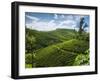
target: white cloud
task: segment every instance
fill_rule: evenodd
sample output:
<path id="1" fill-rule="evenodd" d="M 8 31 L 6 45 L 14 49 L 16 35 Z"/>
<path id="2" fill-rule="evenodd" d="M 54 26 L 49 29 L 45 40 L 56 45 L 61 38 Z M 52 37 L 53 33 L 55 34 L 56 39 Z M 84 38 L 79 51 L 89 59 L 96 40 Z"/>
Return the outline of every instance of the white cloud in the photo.
<path id="1" fill-rule="evenodd" d="M 65 18 L 65 16 L 63 15 L 61 15 L 61 18 Z"/>
<path id="2" fill-rule="evenodd" d="M 55 20 L 50 20 L 48 24 L 54 24 L 55 22 Z"/>
<path id="3" fill-rule="evenodd" d="M 54 14 L 54 19 L 58 19 L 58 15 L 56 14 Z"/>
<path id="4" fill-rule="evenodd" d="M 33 21 L 32 23 L 28 24 L 26 24 L 27 28 L 30 28 L 35 29 L 41 31 L 46 31 L 55 30 L 57 26 L 56 25 L 54 20 L 52 20 L 48 22 L 40 21 L 34 21 L 36 22 Z"/>
<path id="5" fill-rule="evenodd" d="M 81 15 L 80 18 L 83 18 L 85 16 Z"/>
<path id="6" fill-rule="evenodd" d="M 86 33 L 87 32 L 91 31 L 90 30 L 89 27 L 85 28 Z"/>
<path id="7" fill-rule="evenodd" d="M 37 21 L 39 20 L 39 18 L 27 15 L 26 16 L 26 17 L 32 20 Z"/>
<path id="8" fill-rule="evenodd" d="M 33 17 L 29 16 L 26 16 L 31 19 L 32 19 L 32 23 L 30 23 L 26 24 L 27 28 L 36 29 L 34 30 L 43 31 L 49 31 L 54 30 L 58 28 L 72 29 L 74 29 L 76 27 L 77 23 L 77 21 L 71 18 L 73 17 L 71 16 L 68 17 L 67 15 L 66 18 L 67 19 L 59 20 L 61 21 L 59 23 L 57 22 L 59 19 L 58 20 L 58 16 L 56 13 L 54 16 L 54 21 L 53 19 L 48 21 L 45 21 L 41 20 L 38 18 L 31 16 Z M 61 15 L 60 18 L 62 17 L 62 18 L 66 17 L 63 15 Z M 76 19 L 78 20 L 77 16 Z M 56 20 L 55 21 L 55 19 L 56 19 Z"/>
<path id="9" fill-rule="evenodd" d="M 79 21 L 80 21 L 80 16 L 74 16 L 74 20 Z"/>
<path id="10" fill-rule="evenodd" d="M 70 26 L 68 27 L 72 27 L 72 25 L 76 25 L 76 21 L 72 20 L 67 20 L 63 21 L 59 24 L 60 26 L 65 25 Z"/>
<path id="11" fill-rule="evenodd" d="M 52 20 L 47 23 L 47 24 L 49 28 L 52 27 L 54 28 L 56 25 L 55 20 Z"/>
<path id="12" fill-rule="evenodd" d="M 68 15 L 64 17 L 68 20 L 73 20 L 74 15 L 73 17 L 73 15 Z"/>

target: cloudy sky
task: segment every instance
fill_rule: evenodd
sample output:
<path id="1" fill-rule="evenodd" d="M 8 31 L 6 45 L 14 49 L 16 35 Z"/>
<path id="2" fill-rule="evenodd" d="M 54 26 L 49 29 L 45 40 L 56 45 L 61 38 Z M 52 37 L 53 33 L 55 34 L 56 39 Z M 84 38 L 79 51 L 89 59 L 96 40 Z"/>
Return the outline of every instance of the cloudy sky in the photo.
<path id="1" fill-rule="evenodd" d="M 28 28 L 34 29 L 40 31 L 49 31 L 54 30 L 58 28 L 71 29 L 75 29 L 73 28 L 78 29 L 79 27 L 80 17 L 84 17 L 85 19 L 84 21 L 88 26 L 87 28 L 86 26 L 86 30 L 89 31 L 89 20 L 89 16 L 81 15 L 76 15 L 68 14 L 64 14 L 50 13 L 39 13 L 29 12 L 25 12 L 25 26 Z"/>

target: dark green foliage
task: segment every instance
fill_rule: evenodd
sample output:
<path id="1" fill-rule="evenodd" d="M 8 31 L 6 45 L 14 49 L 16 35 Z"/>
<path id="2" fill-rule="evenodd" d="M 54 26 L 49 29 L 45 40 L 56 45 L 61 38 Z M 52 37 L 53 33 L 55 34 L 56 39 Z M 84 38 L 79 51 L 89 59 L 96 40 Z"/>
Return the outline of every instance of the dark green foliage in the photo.
<path id="1" fill-rule="evenodd" d="M 48 67 L 65 66 L 87 65 L 89 64 L 89 51 L 85 51 L 89 49 L 89 33 L 84 32 L 80 35 L 79 33 L 74 30 L 68 29 L 57 29 L 53 31 L 39 31 L 28 29 L 26 27 L 26 51 L 25 60 L 26 68 L 39 67 Z"/>
<path id="2" fill-rule="evenodd" d="M 26 54 L 25 57 L 25 64 L 32 64 L 32 54 Z"/>
<path id="3" fill-rule="evenodd" d="M 89 33 L 83 32 L 80 34 L 78 32 L 74 33 L 76 34 L 75 38 L 81 40 L 89 41 Z"/>
<path id="4" fill-rule="evenodd" d="M 34 50 L 36 46 L 36 38 L 32 35 L 33 33 L 33 31 L 29 29 L 26 30 L 25 40 L 26 52 L 27 53 L 29 53 L 33 52 L 33 48 Z"/>
<path id="5" fill-rule="evenodd" d="M 27 66 L 25 67 L 35 67 L 36 57 L 35 58 L 35 53 L 28 53 L 30 54 L 26 54 L 25 57 L 25 63 Z"/>

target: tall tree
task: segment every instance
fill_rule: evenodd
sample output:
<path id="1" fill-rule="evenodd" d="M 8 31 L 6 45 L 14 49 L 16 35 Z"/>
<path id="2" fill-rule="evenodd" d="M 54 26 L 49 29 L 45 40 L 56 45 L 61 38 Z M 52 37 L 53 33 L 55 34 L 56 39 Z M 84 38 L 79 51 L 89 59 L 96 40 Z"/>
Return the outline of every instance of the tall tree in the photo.
<path id="1" fill-rule="evenodd" d="M 86 22 L 85 23 L 85 19 L 82 15 L 82 17 L 80 17 L 80 21 L 79 25 L 80 23 L 79 30 L 79 34 L 83 34 L 81 33 L 84 32 L 86 27 L 88 26 Z"/>

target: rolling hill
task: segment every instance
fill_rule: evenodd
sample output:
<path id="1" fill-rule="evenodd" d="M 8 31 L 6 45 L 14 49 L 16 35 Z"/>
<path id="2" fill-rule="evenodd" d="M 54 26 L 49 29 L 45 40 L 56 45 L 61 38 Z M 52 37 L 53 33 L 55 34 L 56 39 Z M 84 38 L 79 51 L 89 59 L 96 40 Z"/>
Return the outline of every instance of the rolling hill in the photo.
<path id="1" fill-rule="evenodd" d="M 69 29 L 57 29 L 53 31 L 39 31 L 28 29 L 26 29 L 26 56 L 25 60 L 26 64 L 26 68 L 32 68 L 32 63 L 34 66 L 35 67 L 51 67 L 62 66 L 66 66 L 81 65 L 86 63 L 82 63 L 80 59 L 77 60 L 76 58 L 79 58 L 79 55 L 85 57 L 83 58 L 87 57 L 85 55 L 86 50 L 90 49 L 89 48 L 89 41 L 84 39 L 85 40 L 76 38 L 77 32 L 73 30 Z M 90 37 L 86 35 L 89 35 L 85 33 L 84 37 Z M 89 61 L 87 61 L 87 58 L 85 62 L 89 64 Z M 82 38 L 82 36 L 78 37 L 81 38 Z M 32 58 L 33 55 L 33 60 Z M 83 59 L 82 57 L 81 59 Z"/>
<path id="2" fill-rule="evenodd" d="M 79 53 L 84 53 L 84 51 L 85 51 L 89 48 L 88 43 L 87 43 L 84 41 L 79 41 L 75 39 L 67 41 L 66 41 L 62 43 L 57 44 L 46 47 L 36 52 L 35 57 L 37 61 L 36 62 L 36 63 L 38 67 L 43 67 L 41 66 L 46 67 L 61 66 L 69 66 L 73 65 L 74 61 L 76 57 Z"/>
<path id="3" fill-rule="evenodd" d="M 55 44 L 60 43 L 67 40 L 71 39 L 75 36 L 74 32 L 76 31 L 69 29 L 57 29 L 53 31 L 47 31 L 49 32 L 43 31 L 39 31 L 28 29 L 26 29 L 26 51 L 28 48 L 28 50 L 32 50 L 33 51 L 40 48 L 50 46 L 48 45 L 52 45 Z M 29 49 L 30 45 L 30 43 L 28 42 L 30 42 L 29 38 L 30 36 L 30 40 L 32 38 L 35 40 L 31 41 L 31 42 L 35 42 L 31 45 L 33 46 L 32 49 Z"/>

